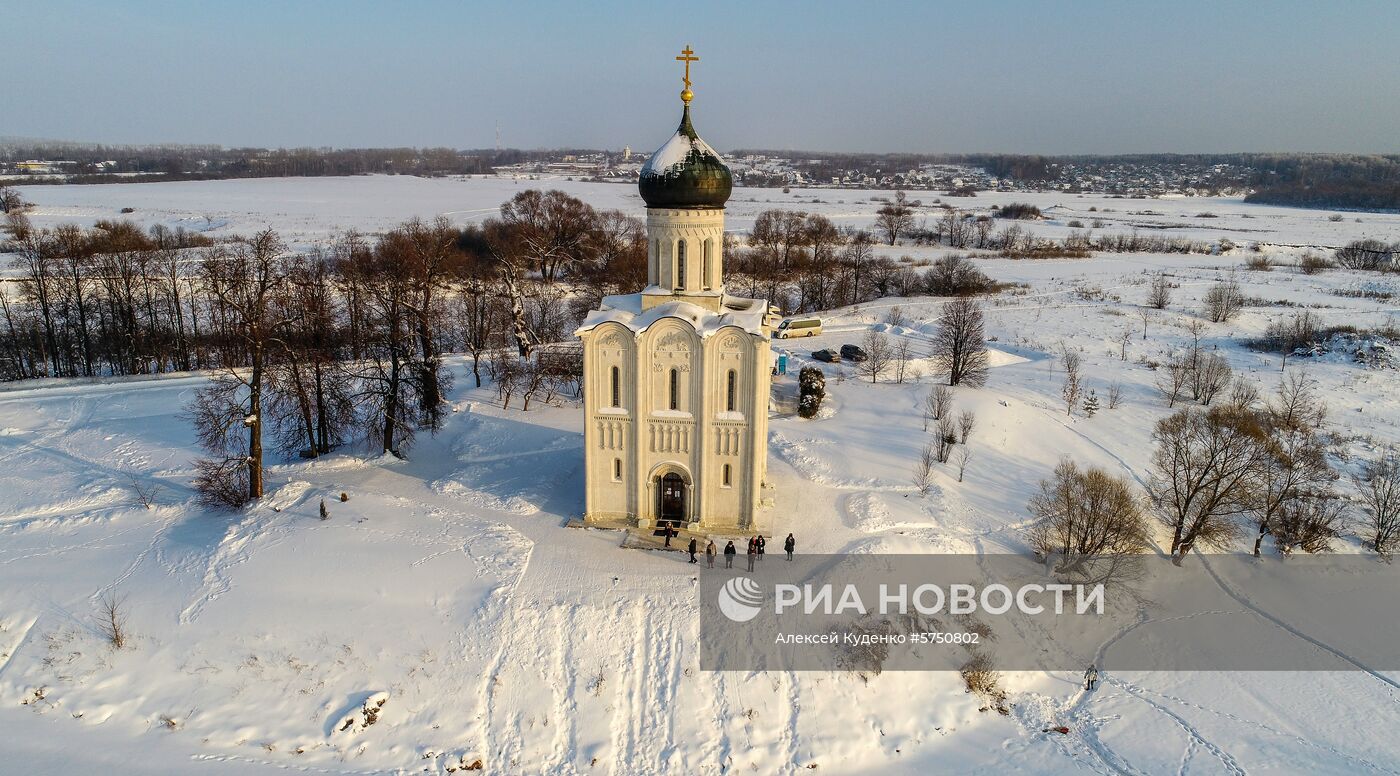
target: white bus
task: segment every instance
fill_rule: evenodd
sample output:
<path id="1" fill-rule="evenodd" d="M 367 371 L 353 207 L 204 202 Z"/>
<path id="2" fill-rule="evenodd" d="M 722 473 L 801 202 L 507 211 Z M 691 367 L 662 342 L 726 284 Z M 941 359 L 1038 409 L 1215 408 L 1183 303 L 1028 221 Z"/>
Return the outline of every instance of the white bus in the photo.
<path id="1" fill-rule="evenodd" d="M 774 335 L 778 338 L 791 338 L 815 336 L 822 333 L 822 320 L 818 317 L 805 317 L 801 318 L 787 318 L 782 321 Z"/>

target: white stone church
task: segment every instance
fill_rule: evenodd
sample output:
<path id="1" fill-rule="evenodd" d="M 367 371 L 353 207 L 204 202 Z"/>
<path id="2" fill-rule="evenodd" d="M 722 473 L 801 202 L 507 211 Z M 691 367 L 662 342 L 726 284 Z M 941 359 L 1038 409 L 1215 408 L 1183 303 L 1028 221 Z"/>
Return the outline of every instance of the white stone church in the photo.
<path id="1" fill-rule="evenodd" d="M 772 360 L 769 339 L 776 322 L 766 301 L 732 296 L 723 289 L 724 207 L 732 188 L 732 176 L 717 154 L 695 134 L 690 115 L 691 93 L 687 70 L 683 115 L 678 131 L 650 157 L 641 172 L 639 190 L 647 207 L 648 285 L 638 293 L 605 297 L 600 309 L 590 313 L 576 333 L 584 344 L 586 519 L 590 523 L 651 528 L 667 522 L 680 529 L 737 533 L 754 527 L 766 475 L 768 409 Z"/>

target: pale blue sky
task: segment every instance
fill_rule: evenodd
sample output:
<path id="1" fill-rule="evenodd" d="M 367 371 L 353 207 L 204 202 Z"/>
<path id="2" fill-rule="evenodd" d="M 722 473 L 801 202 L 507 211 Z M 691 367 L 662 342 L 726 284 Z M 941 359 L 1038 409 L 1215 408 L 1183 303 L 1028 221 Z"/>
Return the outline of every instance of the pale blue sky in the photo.
<path id="1" fill-rule="evenodd" d="M 689 42 L 701 58 L 694 71 L 696 126 L 715 147 L 883 151 L 1077 153 L 1269 151 L 1400 152 L 1400 0 L 1233 2 L 1229 0 L 931 2 L 490 2 L 198 0 L 1 0 L 0 134 L 123 143 L 178 142 L 268 146 L 492 146 L 497 120 L 508 147 L 655 147 L 677 123 L 680 72 L 673 56 Z"/>

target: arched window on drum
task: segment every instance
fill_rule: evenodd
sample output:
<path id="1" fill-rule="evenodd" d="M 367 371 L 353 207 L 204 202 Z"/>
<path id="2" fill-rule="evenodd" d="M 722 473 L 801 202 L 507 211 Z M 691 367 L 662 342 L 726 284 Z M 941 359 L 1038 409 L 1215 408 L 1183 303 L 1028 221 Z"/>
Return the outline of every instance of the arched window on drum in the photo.
<path id="1" fill-rule="evenodd" d="M 686 240 L 678 240 L 676 248 L 676 275 L 674 279 L 674 287 L 677 289 L 682 289 L 686 287 Z"/>

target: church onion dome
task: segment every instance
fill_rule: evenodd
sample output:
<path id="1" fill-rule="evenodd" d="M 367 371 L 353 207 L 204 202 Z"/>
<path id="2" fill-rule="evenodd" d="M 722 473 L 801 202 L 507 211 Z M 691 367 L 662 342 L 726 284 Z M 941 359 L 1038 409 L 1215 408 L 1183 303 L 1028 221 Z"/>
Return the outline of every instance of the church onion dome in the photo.
<path id="1" fill-rule="evenodd" d="M 680 125 L 675 134 L 650 157 L 641 170 L 639 184 L 640 193 L 648 208 L 723 208 L 732 191 L 732 175 L 717 153 L 700 138 L 692 126 L 689 105 L 686 104 Z"/>

